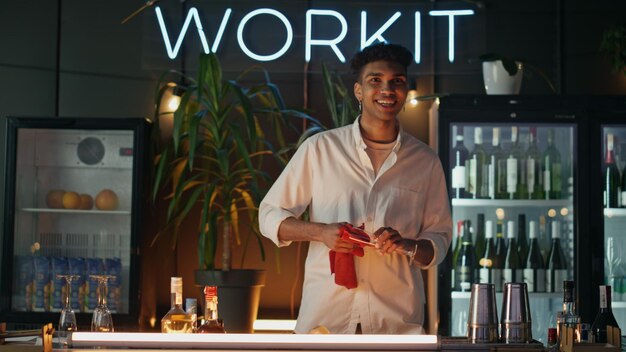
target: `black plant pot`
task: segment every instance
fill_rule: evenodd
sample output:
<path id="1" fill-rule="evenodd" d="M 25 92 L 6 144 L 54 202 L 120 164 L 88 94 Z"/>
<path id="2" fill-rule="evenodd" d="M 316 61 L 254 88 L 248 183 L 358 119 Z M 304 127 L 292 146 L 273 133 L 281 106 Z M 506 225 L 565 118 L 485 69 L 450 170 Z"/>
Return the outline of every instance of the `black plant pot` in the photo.
<path id="1" fill-rule="evenodd" d="M 199 286 L 218 286 L 218 312 L 220 317 L 224 322 L 225 329 L 229 333 L 253 333 L 253 324 L 256 318 L 259 305 L 261 289 L 264 285 L 265 281 L 265 271 L 261 270 L 233 270 L 227 271 L 211 270 L 195 270 L 195 283 Z"/>

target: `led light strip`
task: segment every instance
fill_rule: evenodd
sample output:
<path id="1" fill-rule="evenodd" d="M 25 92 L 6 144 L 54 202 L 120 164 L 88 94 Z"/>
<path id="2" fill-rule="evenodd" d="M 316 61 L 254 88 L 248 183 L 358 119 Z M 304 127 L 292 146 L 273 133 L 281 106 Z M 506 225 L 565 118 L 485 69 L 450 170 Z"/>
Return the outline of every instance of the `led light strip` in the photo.
<path id="1" fill-rule="evenodd" d="M 256 319 L 253 324 L 253 330 L 258 331 L 293 331 L 295 328 L 296 320 L 290 320 L 268 319 Z"/>
<path id="2" fill-rule="evenodd" d="M 318 334 L 313 335 L 301 334 L 175 334 L 153 333 L 108 333 L 74 332 L 70 338 L 70 347 L 119 347 L 142 348 L 174 348 L 178 349 L 193 348 L 216 349 L 251 349 L 255 350 L 306 349 L 334 350 L 343 349 L 376 350 L 435 350 L 438 344 L 437 336 L 433 335 L 352 335 Z"/>

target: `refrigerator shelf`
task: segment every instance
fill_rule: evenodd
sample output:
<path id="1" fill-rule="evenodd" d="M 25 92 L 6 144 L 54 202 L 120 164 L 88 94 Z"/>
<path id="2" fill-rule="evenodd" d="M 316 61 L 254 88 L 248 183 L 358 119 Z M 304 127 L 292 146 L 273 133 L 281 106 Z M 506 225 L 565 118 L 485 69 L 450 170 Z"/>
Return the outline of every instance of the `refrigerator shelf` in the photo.
<path id="1" fill-rule="evenodd" d="M 476 207 L 480 206 L 489 207 L 555 207 L 566 208 L 572 206 L 572 201 L 568 199 L 548 200 L 524 200 L 494 199 L 456 199 L 452 199 L 452 206 L 461 206 Z M 626 209 L 619 209 L 624 210 L 624 214 L 626 217 Z"/>
<path id="2" fill-rule="evenodd" d="M 563 292 L 528 292 L 529 297 L 535 298 L 562 299 L 563 297 Z M 452 291 L 451 294 L 452 299 L 465 299 L 470 300 L 471 292 Z M 615 307 L 615 303 L 624 303 L 624 307 L 626 307 L 626 302 L 613 302 L 613 306 Z M 501 298 L 502 292 L 497 292 L 496 295 Z"/>
<path id="3" fill-rule="evenodd" d="M 626 208 L 605 208 L 604 211 L 604 216 L 608 218 L 617 217 L 626 217 Z"/>
<path id="4" fill-rule="evenodd" d="M 40 208 L 21 208 L 20 210 L 22 211 L 36 213 L 57 213 L 80 214 L 91 214 L 114 215 L 130 215 L 131 213 L 130 211 L 120 210 L 102 211 L 104 210 L 88 210 L 66 209 L 62 209 Z"/>

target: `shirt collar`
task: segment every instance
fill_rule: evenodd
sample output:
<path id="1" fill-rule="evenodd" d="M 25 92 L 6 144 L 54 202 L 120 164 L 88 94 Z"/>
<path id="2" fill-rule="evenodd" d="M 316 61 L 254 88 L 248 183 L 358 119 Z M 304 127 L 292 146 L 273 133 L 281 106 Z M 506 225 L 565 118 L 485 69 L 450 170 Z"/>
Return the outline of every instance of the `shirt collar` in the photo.
<path id="1" fill-rule="evenodd" d="M 353 123 L 352 128 L 353 135 L 355 140 L 355 145 L 357 148 L 366 149 L 367 147 L 363 139 L 360 129 L 360 121 L 361 115 L 359 114 Z M 399 128 L 397 137 L 392 152 L 397 152 L 401 145 L 401 141 L 404 131 L 401 125 L 399 123 Z"/>

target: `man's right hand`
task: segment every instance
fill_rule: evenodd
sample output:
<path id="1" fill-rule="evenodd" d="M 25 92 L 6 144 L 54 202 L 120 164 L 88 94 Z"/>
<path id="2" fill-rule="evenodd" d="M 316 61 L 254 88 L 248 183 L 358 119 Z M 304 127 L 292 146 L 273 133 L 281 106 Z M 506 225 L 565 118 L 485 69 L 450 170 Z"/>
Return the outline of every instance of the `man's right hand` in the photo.
<path id="1" fill-rule="evenodd" d="M 354 243 L 341 239 L 340 235 L 341 235 L 342 226 L 346 224 L 345 222 L 341 223 L 321 224 L 320 237 L 320 241 L 322 242 L 330 249 L 340 253 L 351 253 L 355 246 Z"/>
<path id="2" fill-rule="evenodd" d="M 330 249 L 340 253 L 350 253 L 356 246 L 352 243 L 341 239 L 341 226 L 347 223 L 329 223 L 331 224 L 309 222 L 291 217 L 284 220 L 280 225 L 278 235 L 279 239 L 285 241 L 316 241 L 321 242 Z"/>

